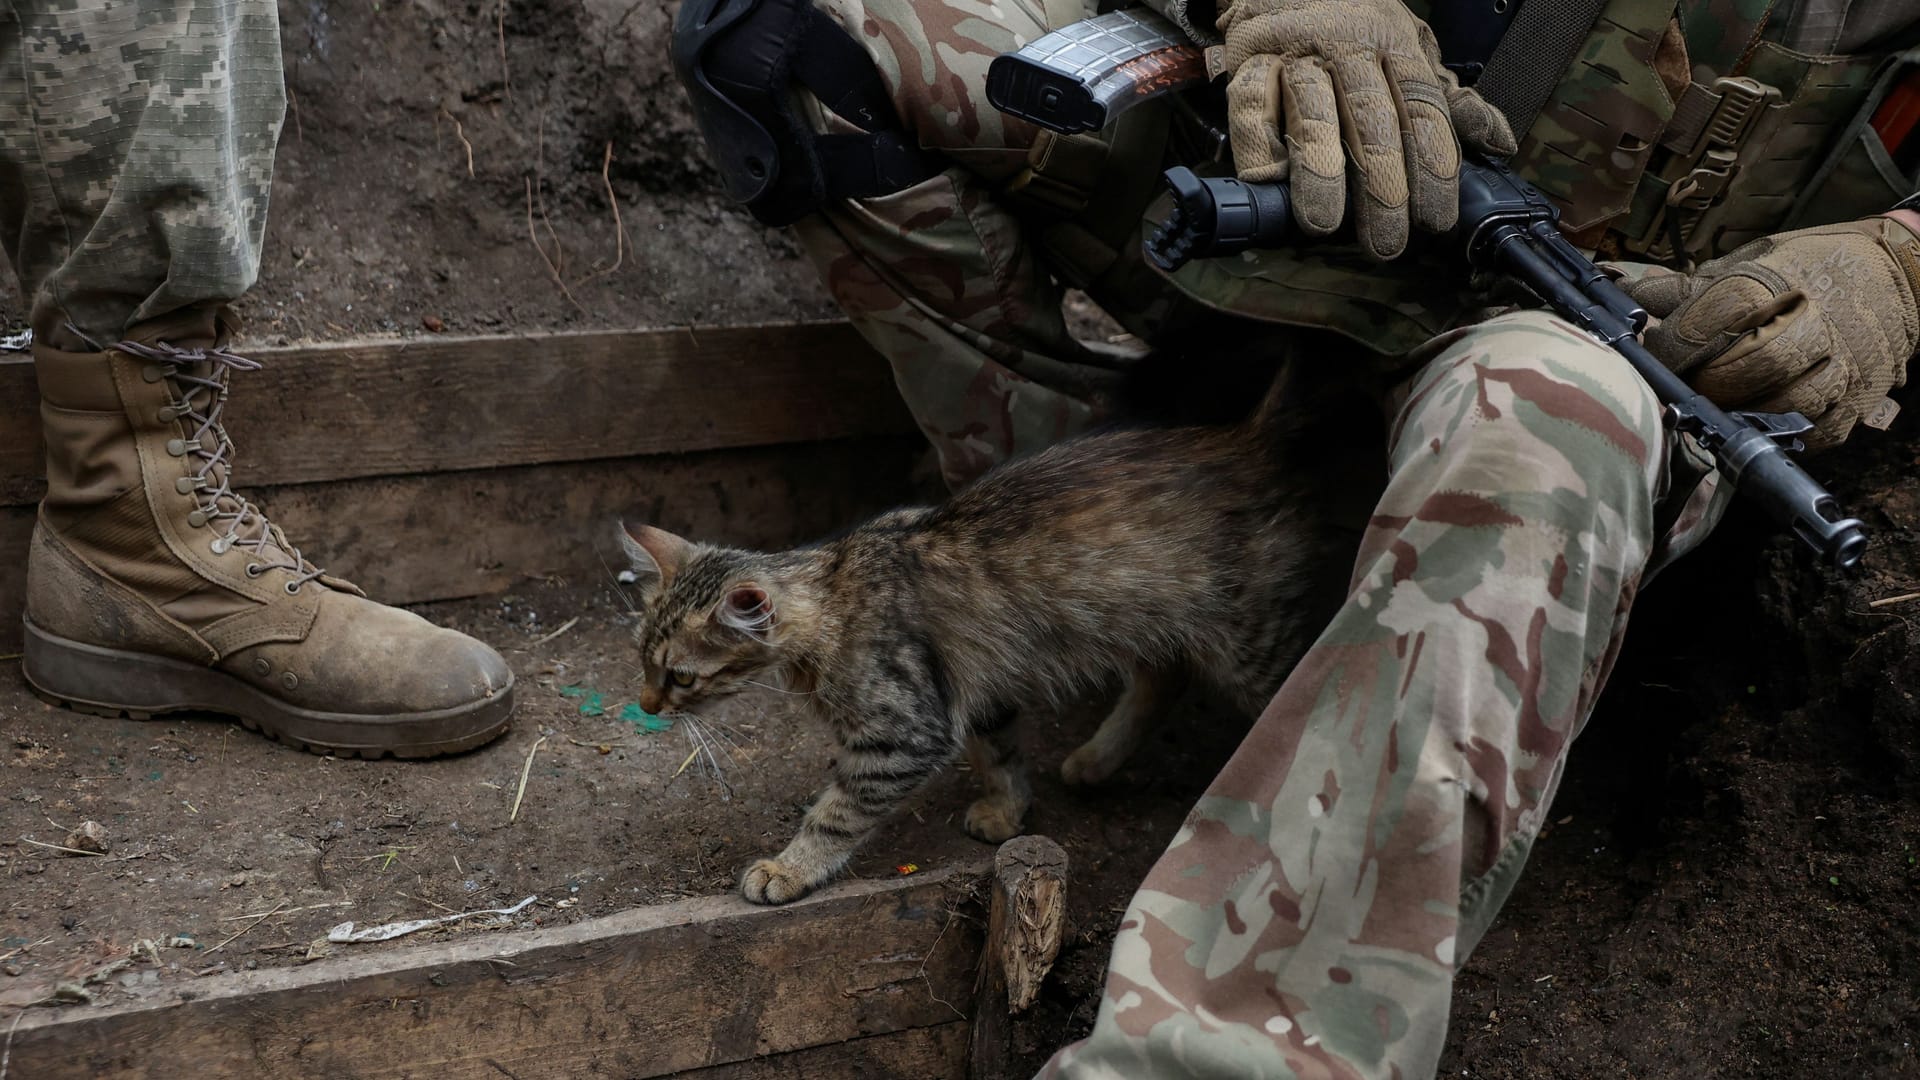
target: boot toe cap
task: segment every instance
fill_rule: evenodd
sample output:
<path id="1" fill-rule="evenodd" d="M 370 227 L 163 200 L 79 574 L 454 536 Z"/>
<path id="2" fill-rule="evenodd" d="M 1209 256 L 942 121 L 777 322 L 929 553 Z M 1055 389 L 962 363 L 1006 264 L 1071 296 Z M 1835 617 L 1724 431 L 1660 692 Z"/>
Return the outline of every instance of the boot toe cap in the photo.
<path id="1" fill-rule="evenodd" d="M 510 693 L 515 677 L 499 652 L 466 634 L 437 626 L 412 613 L 344 593 L 327 593 L 310 630 L 303 641 L 265 644 L 229 658 L 225 666 L 281 700 L 313 711 L 374 716 L 400 716 L 440 713 L 474 707 Z"/>

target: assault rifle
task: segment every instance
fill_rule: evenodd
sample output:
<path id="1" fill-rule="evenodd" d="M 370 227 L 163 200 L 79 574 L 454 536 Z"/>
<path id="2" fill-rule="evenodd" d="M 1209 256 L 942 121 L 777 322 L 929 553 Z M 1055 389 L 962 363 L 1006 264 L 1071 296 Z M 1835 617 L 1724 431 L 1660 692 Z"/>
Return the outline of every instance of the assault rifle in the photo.
<path id="1" fill-rule="evenodd" d="M 1640 344 L 1648 314 L 1559 232 L 1559 211 L 1546 196 L 1497 160 L 1468 159 L 1461 167 L 1459 223 L 1447 239 L 1475 270 L 1501 273 L 1521 283 L 1563 317 L 1624 356 L 1665 406 L 1665 421 L 1709 452 L 1728 481 L 1831 563 L 1849 569 L 1857 565 L 1868 543 L 1863 523 L 1840 515 L 1837 501 L 1789 457 L 1813 425 L 1800 413 L 1773 414 L 1723 410 L 1693 390 Z M 988 73 L 988 99 L 1000 110 L 1063 134 L 1097 129 L 1135 103 L 1206 82 L 1203 54 L 1171 22 L 1130 9 L 1076 22 L 995 59 Z M 1149 259 L 1169 273 L 1192 259 L 1222 256 L 1285 243 L 1294 231 L 1289 192 L 1284 185 L 1244 183 L 1234 178 L 1203 178 L 1187 167 L 1175 167 L 1163 175 L 1173 209 L 1144 244 Z"/>

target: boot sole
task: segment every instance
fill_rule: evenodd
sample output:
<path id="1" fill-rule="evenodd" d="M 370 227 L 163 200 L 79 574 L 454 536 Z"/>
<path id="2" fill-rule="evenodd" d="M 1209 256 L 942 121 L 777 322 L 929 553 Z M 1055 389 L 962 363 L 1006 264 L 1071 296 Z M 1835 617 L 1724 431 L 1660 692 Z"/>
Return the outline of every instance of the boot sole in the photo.
<path id="1" fill-rule="evenodd" d="M 315 753 L 376 759 L 388 756 L 415 759 L 459 753 L 490 742 L 508 730 L 515 688 L 512 681 L 488 698 L 453 709 L 409 713 L 365 714 L 318 712 L 289 705 L 226 673 L 169 658 L 75 642 L 46 632 L 27 620 L 22 670 L 31 689 L 45 701 L 91 715 L 138 720 L 175 712 L 220 713 L 289 746 Z M 409 741 L 393 740 L 404 731 Z"/>

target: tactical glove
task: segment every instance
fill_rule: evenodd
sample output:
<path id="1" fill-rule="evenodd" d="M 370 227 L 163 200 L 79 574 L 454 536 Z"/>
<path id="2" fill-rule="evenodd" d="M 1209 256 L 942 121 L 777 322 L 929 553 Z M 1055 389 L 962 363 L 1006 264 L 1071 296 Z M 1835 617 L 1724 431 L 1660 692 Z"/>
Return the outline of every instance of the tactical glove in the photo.
<path id="1" fill-rule="evenodd" d="M 1347 177 L 1352 175 L 1355 224 L 1361 246 L 1376 259 L 1393 259 L 1406 248 L 1411 222 L 1436 233 L 1452 228 L 1457 218 L 1460 143 L 1487 154 L 1510 155 L 1517 147 L 1505 117 L 1444 69 L 1434 34 L 1398 0 L 1234 0 L 1216 20 L 1225 40 L 1222 63 L 1233 76 L 1228 88 L 1229 128 L 1238 174 L 1245 181 L 1289 181 L 1297 224 L 1307 235 L 1324 236 L 1340 227 L 1349 195 Z"/>
<path id="2" fill-rule="evenodd" d="M 1920 347 L 1920 236 L 1894 218 L 1874 217 L 1852 222 L 1807 229 L 1754 241 L 1687 274 L 1654 271 L 1626 287 L 1631 296 L 1662 321 L 1644 335 L 1649 350 L 1711 400 L 1725 408 L 1772 412 L 1798 411 L 1816 424 L 1804 441 L 1814 450 L 1843 442 L 1856 423 L 1879 409 L 1888 391 L 1904 384 L 1907 364 Z"/>

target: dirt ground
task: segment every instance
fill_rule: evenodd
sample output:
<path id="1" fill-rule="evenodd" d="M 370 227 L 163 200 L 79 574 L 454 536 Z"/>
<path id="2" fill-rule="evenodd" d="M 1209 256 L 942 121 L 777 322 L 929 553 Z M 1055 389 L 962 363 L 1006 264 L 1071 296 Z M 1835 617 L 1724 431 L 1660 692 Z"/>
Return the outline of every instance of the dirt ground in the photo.
<path id="1" fill-rule="evenodd" d="M 1647 590 L 1614 680 L 1583 738 L 1528 875 L 1460 979 L 1444 1075 L 1487 1077 L 1920 1077 L 1920 712 L 1910 691 L 1920 672 L 1919 600 L 1871 604 L 1920 590 L 1920 460 L 1911 405 L 1897 428 L 1817 467 L 1876 532 L 1867 572 L 1848 579 L 1821 571 L 1745 516 Z M 552 923 L 730 887 L 740 864 L 783 843 L 825 767 L 829 747 L 771 696 L 726 709 L 713 762 L 684 727 L 652 733 L 627 718 L 626 605 L 609 583 L 575 583 L 423 609 L 502 648 L 524 681 L 514 733 L 482 752 L 424 765 L 331 760 L 293 752 L 216 721 L 110 722 L 54 711 L 24 692 L 15 662 L 0 665 L 0 1007 L 40 998 L 148 939 L 155 953 L 85 989 L 104 998 L 148 994 L 239 967 L 300 963 L 329 928 L 537 901 L 505 924 L 482 918 L 402 940 Z M 752 322 L 832 315 L 811 266 L 783 236 L 759 228 L 720 199 L 664 60 L 671 3 L 586 0 L 282 4 L 291 100 L 260 286 L 245 302 L 253 342 L 360 335 Z M 1110 936 L 1132 887 L 1235 742 L 1240 721 L 1199 706 L 1099 794 L 1073 795 L 1043 773 L 1030 828 L 1060 839 L 1074 860 L 1071 935 L 1041 1002 L 1015 1033 L 1030 1064 L 1090 1025 Z M 855 862 L 861 876 L 931 868 L 982 850 L 957 830 L 968 778 L 956 769 L 926 791 Z M 1035 759 L 1049 768 L 1092 725 L 1070 716 L 1030 732 Z M 84 818 L 108 828 L 106 856 L 70 856 L 50 849 Z"/>
<path id="2" fill-rule="evenodd" d="M 328 949 L 313 943 L 342 921 L 364 926 L 537 900 L 512 921 L 486 918 L 405 939 L 566 922 L 646 904 L 731 890 L 745 862 L 783 847 L 830 763 L 831 742 L 772 694 L 712 709 L 703 728 L 667 727 L 632 708 L 631 614 L 617 587 L 539 585 L 513 596 L 422 606 L 421 613 L 500 646 L 521 679 L 515 725 L 508 738 L 473 754 L 427 763 L 365 762 L 301 754 L 213 718 L 109 722 L 44 705 L 25 690 L 15 662 L 0 671 L 0 735 L 7 739 L 0 942 L 10 976 L 0 977 L 0 1004 L 37 1000 L 147 939 L 161 944 L 157 966 L 149 958 L 93 989 L 104 995 L 177 989 L 176 979 L 212 976 L 236 967 L 297 963 Z M 1176 777 L 1200 776 L 1233 745 L 1230 723 L 1196 712 L 1207 738 L 1173 741 L 1109 794 L 1070 796 L 1054 776 L 1042 776 L 1032 826 L 1067 845 L 1088 898 L 1122 902 L 1154 853 L 1137 836 L 1170 836 L 1193 795 Z M 855 862 L 852 873 L 867 878 L 934 869 L 987 852 L 956 824 L 972 796 L 962 767 L 929 786 Z M 1037 725 L 1030 740 L 1042 762 L 1057 763 L 1098 720 L 1089 714 Z M 53 850 L 84 819 L 107 828 L 108 853 L 92 858 Z"/>

